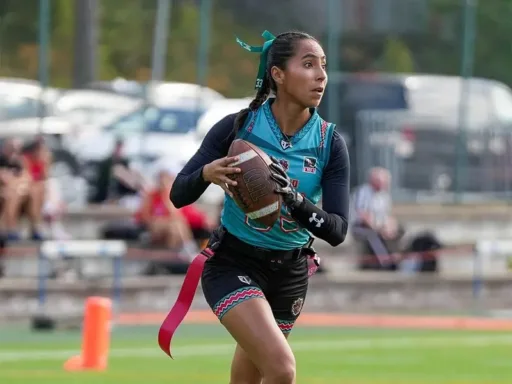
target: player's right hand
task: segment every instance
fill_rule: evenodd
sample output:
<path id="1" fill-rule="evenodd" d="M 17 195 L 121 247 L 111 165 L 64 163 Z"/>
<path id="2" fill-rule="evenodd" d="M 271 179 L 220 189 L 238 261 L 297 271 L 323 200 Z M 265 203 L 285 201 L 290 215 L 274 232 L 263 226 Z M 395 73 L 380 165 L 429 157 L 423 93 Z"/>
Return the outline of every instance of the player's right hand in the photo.
<path id="1" fill-rule="evenodd" d="M 237 182 L 229 178 L 229 175 L 240 173 L 242 169 L 235 167 L 231 165 L 239 160 L 238 156 L 233 157 L 225 157 L 214 161 L 208 164 L 203 167 L 202 175 L 204 180 L 211 183 L 218 185 L 231 197 L 233 197 L 232 193 L 229 190 L 229 186 L 236 186 Z"/>

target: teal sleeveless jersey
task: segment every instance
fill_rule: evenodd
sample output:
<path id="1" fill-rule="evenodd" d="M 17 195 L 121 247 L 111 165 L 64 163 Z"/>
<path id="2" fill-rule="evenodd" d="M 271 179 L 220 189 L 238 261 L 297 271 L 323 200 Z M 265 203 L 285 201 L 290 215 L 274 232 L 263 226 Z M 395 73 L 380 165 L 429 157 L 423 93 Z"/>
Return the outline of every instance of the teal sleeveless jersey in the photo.
<path id="1" fill-rule="evenodd" d="M 321 181 L 323 171 L 329 159 L 331 142 L 334 125 L 323 121 L 315 110 L 310 119 L 302 129 L 296 133 L 290 141 L 285 140 L 272 114 L 269 100 L 256 111 L 250 114 L 244 127 L 238 133 L 237 137 L 253 143 L 269 155 L 278 159 L 283 167 L 287 172 L 295 188 L 312 202 L 316 204 L 322 196 Z M 221 222 L 229 232 L 243 241 L 257 247 L 278 250 L 286 250 L 300 247 L 308 242 L 310 235 L 306 229 L 300 227 L 289 214 L 287 208 L 283 205 L 280 217 L 272 227 L 266 227 L 248 218 L 245 214 L 230 197 L 226 195 L 223 210 L 221 216 Z"/>

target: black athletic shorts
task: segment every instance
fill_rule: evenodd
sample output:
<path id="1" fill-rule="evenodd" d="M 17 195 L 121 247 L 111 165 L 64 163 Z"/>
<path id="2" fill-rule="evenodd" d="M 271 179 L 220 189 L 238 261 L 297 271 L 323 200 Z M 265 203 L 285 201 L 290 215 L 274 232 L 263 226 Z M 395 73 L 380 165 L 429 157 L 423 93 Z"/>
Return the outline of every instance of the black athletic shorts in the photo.
<path id="1" fill-rule="evenodd" d="M 292 251 L 271 251 L 252 247 L 226 232 L 216 245 L 213 256 L 206 262 L 202 277 L 202 287 L 206 300 L 219 320 L 232 308 L 245 301 L 254 298 L 262 298 L 267 300 L 279 327 L 283 333 L 289 333 L 301 311 L 305 300 L 308 287 L 308 271 L 307 258 L 299 249 Z"/>

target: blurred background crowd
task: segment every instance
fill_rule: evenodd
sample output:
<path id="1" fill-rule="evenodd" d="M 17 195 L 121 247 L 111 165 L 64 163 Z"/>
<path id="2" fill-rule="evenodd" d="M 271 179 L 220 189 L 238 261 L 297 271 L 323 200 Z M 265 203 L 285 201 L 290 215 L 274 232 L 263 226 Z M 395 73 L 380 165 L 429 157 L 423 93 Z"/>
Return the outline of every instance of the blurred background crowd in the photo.
<path id="1" fill-rule="evenodd" d="M 431 232 L 416 235 L 429 245 L 396 245 L 407 230 L 391 217 L 392 204 L 509 200 L 512 183 L 512 75 L 509 66 L 512 56 L 508 41 L 512 3 L 506 0 L 477 1 L 441 0 L 257 0 L 0 0 L 0 141 L 1 225 L 3 241 L 11 244 L 23 239 L 68 239 L 76 237 L 61 222 L 70 210 L 86 210 L 93 205 L 118 206 L 130 213 L 126 218 L 105 223 L 98 231 L 98 238 L 121 239 L 177 250 L 187 259 L 195 254 L 217 222 L 223 198 L 222 190 L 212 186 L 197 204 L 176 211 L 169 201 L 167 193 L 178 170 L 198 148 L 203 137 L 218 120 L 247 106 L 253 95 L 253 84 L 258 62 L 235 44 L 235 35 L 256 45 L 264 28 L 276 34 L 291 29 L 301 29 L 316 36 L 323 44 L 328 57 L 329 85 L 319 113 L 334 123 L 347 142 L 351 157 L 351 183 L 354 193 L 352 221 L 355 239 L 361 242 L 363 254 L 378 256 L 406 249 L 424 251 L 442 246 Z"/>

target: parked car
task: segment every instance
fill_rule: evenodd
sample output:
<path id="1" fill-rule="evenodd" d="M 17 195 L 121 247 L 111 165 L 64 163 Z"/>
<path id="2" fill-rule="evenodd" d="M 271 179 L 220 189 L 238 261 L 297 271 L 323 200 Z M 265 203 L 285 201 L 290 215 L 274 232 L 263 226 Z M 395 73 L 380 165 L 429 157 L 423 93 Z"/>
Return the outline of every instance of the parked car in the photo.
<path id="1" fill-rule="evenodd" d="M 512 184 L 512 92 L 506 85 L 493 80 L 474 78 L 468 80 L 466 85 L 461 77 L 420 75 L 407 77 L 406 81 L 409 88 L 409 96 L 410 109 L 406 112 L 371 111 L 359 116 L 360 130 L 368 136 L 369 150 L 365 151 L 367 157 L 372 158 L 374 162 L 379 158 L 393 168 L 401 188 L 416 191 L 452 192 L 456 189 L 478 193 L 510 191 Z M 467 93 L 467 108 L 462 112 L 467 116 L 462 120 L 460 105 L 462 91 Z"/>
<path id="2" fill-rule="evenodd" d="M 336 124 L 336 128 L 345 139 L 349 152 L 351 167 L 351 188 L 365 181 L 366 177 L 365 172 L 357 172 L 358 169 L 362 169 L 362 163 L 358 154 L 362 143 L 361 138 L 358 134 L 358 116 L 363 111 L 403 111 L 409 109 L 408 90 L 403 79 L 384 74 L 370 75 L 345 74 L 339 73 L 330 76 L 325 95 L 318 109 L 321 116 L 327 120 Z"/>
<path id="3" fill-rule="evenodd" d="M 109 81 L 95 81 L 88 84 L 86 88 L 93 90 L 98 90 L 111 92 L 117 94 L 128 96 L 133 96 L 141 98 L 145 97 L 145 84 L 133 80 L 129 80 L 119 77 Z"/>
<path id="4" fill-rule="evenodd" d="M 202 141 L 208 132 L 215 124 L 226 116 L 230 114 L 236 113 L 245 108 L 247 108 L 252 100 L 252 98 L 227 98 L 213 102 L 201 117 L 198 122 L 196 131 L 198 140 Z"/>
<path id="5" fill-rule="evenodd" d="M 88 90 L 64 90 L 54 102 L 52 106 L 52 114 L 61 117 L 68 119 L 77 124 L 92 126 L 98 126 L 105 123 L 111 118 L 115 117 L 121 114 L 129 112 L 142 104 L 142 99 L 135 97 L 126 96 L 104 91 Z"/>
<path id="6" fill-rule="evenodd" d="M 190 99 L 203 101 L 207 104 L 214 100 L 219 100 L 225 98 L 222 94 L 208 87 L 192 83 L 176 82 L 162 82 L 158 81 L 140 82 L 121 78 L 117 78 L 110 81 L 101 81 L 93 82 L 88 85 L 88 89 L 106 91 L 121 95 L 141 98 L 151 102 L 166 99 Z"/>
<path id="7" fill-rule="evenodd" d="M 461 131 L 458 126 L 448 123 L 446 119 L 414 115 L 410 113 L 386 113 L 374 111 L 360 117 L 360 136 L 367 136 L 367 140 L 360 138 L 363 143 L 358 154 L 360 161 L 365 169 L 373 165 L 380 165 L 389 168 L 393 173 L 395 185 L 397 189 L 419 192 L 452 192 L 457 189 L 470 192 L 481 193 L 506 191 L 512 189 L 512 125 L 509 129 L 493 124 L 477 129 L 472 129 L 470 124 L 467 129 Z M 457 169 L 463 171 L 457 175 Z"/>
<path id="8" fill-rule="evenodd" d="M 43 88 L 38 81 L 33 80 L 10 78 L 1 78 L 0 83 L 0 121 L 4 120 L 55 116 L 70 119 L 75 123 L 86 124 L 102 124 L 108 117 L 133 109 L 142 102 L 140 98 L 120 95 L 105 91 L 83 90 L 71 90 L 48 88 Z"/>
<path id="9" fill-rule="evenodd" d="M 336 77 L 334 83 L 339 82 L 340 92 L 339 102 L 340 112 L 338 127 L 347 140 L 351 157 L 353 184 L 364 182 L 368 168 L 374 165 L 386 166 L 394 172 L 396 187 L 414 192 L 423 191 L 452 191 L 456 188 L 474 192 L 501 191 L 512 187 L 511 163 L 512 103 L 512 91 L 504 84 L 489 79 L 472 78 L 465 83 L 465 79 L 455 76 L 396 74 L 376 74 L 362 77 L 352 75 Z M 467 118 L 460 122 L 460 104 L 462 91 L 468 94 Z M 462 161 L 463 173 L 460 186 L 456 184 L 457 174 L 456 165 Z M 321 102 L 325 117 L 328 99 Z"/>
<path id="10" fill-rule="evenodd" d="M 52 104 L 60 96 L 60 90 L 53 88 L 42 88 L 38 81 L 25 79 L 11 78 L 0 78 L 0 121 L 21 118 L 41 117 L 52 115 Z"/>
<path id="11" fill-rule="evenodd" d="M 183 165 L 198 150 L 199 144 L 196 138 L 195 128 L 198 118 L 204 112 L 193 105 L 181 105 L 161 103 L 157 105 L 142 106 L 136 110 L 117 119 L 99 131 L 84 135 L 74 143 L 73 150 L 79 160 L 84 163 L 86 175 L 90 185 L 94 187 L 97 174 L 97 166 L 99 162 L 109 156 L 113 151 L 116 141 L 123 140 L 123 156 L 130 160 L 138 159 L 144 162 L 150 162 L 164 156 L 169 157 L 174 157 L 177 164 Z"/>

